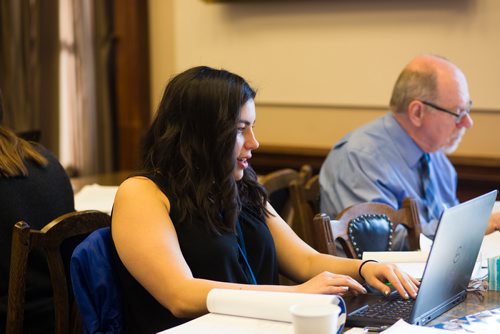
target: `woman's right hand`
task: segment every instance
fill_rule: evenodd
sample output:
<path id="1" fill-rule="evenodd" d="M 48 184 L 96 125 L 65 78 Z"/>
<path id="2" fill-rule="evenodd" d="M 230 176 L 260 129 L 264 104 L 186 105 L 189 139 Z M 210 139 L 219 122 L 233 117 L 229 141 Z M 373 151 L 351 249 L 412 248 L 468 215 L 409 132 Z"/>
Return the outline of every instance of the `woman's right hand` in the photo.
<path id="1" fill-rule="evenodd" d="M 326 271 L 324 271 L 304 283 L 295 286 L 295 292 L 306 293 L 333 294 L 342 296 L 348 293 L 351 293 L 355 295 L 368 292 L 361 284 L 351 277 L 346 275 L 336 274 Z"/>

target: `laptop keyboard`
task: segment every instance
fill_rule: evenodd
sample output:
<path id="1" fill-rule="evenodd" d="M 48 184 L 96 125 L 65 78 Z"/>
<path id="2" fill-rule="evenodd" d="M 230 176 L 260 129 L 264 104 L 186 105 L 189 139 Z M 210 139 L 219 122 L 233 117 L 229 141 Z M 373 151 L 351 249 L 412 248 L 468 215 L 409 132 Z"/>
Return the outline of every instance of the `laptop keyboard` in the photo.
<path id="1" fill-rule="evenodd" d="M 352 313 L 352 315 L 376 319 L 392 321 L 396 321 L 400 319 L 408 320 L 414 303 L 414 299 L 404 299 L 398 295 L 397 297 L 389 299 L 383 299 L 360 309 Z"/>

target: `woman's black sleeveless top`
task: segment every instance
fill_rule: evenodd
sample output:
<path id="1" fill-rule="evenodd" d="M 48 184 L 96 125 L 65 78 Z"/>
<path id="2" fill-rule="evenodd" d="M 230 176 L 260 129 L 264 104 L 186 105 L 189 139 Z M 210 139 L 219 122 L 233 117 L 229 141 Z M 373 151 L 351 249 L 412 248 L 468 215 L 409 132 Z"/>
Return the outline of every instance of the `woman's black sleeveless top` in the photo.
<path id="1" fill-rule="evenodd" d="M 202 218 L 195 216 L 191 222 L 179 221 L 178 216 L 178 211 L 175 205 L 175 199 L 166 192 L 163 179 L 159 174 L 145 176 L 152 180 L 165 194 L 169 199 L 171 204 L 170 217 L 175 227 L 182 253 L 194 277 L 218 281 L 249 284 L 251 282 L 245 273 L 247 268 L 238 246 L 237 236 L 233 233 L 227 232 L 221 234 L 209 233 Z M 189 320 L 177 318 L 167 309 L 155 300 L 131 275 L 120 260 L 115 249 L 114 254 L 113 264 L 121 292 L 123 309 L 124 328 L 126 333 L 155 333 L 180 324 Z M 238 218 L 243 232 L 248 261 L 254 274 L 258 284 L 278 284 L 278 268 L 273 238 L 265 222 L 265 218 L 244 206 Z M 149 223 L 144 220 L 143 224 Z"/>

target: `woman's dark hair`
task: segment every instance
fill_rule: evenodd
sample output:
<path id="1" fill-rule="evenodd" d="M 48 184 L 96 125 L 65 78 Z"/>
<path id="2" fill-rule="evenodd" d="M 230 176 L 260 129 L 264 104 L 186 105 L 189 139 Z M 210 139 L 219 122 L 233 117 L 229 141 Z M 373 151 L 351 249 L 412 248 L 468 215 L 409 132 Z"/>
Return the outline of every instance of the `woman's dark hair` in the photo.
<path id="1" fill-rule="evenodd" d="M 144 172 L 149 173 L 154 172 L 162 175 L 167 182 L 166 189 L 179 210 L 181 221 L 190 221 L 193 216 L 198 216 L 208 223 L 210 230 L 217 232 L 234 230 L 234 224 L 243 204 L 250 206 L 260 214 L 267 214 L 265 208 L 267 197 L 265 190 L 257 181 L 255 173 L 250 167 L 245 170 L 243 178 L 237 183 L 233 176 L 236 159 L 234 150 L 241 107 L 249 100 L 254 98 L 256 93 L 243 78 L 227 71 L 202 66 L 189 69 L 174 77 L 167 85 L 155 117 L 144 139 L 142 156 Z"/>

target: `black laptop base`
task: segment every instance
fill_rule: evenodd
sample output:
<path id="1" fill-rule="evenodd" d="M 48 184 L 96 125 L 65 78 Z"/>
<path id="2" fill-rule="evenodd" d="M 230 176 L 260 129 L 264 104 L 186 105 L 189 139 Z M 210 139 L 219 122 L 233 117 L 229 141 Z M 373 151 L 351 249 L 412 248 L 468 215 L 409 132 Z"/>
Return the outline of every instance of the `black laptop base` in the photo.
<path id="1" fill-rule="evenodd" d="M 347 318 L 346 325 L 350 327 L 379 326 L 395 324 L 400 317 L 395 318 L 390 316 L 387 316 L 383 310 L 381 316 L 373 315 L 367 315 L 366 313 L 369 309 L 373 309 L 371 305 L 387 302 L 392 303 L 396 300 L 399 301 L 401 297 L 397 293 L 395 290 L 388 296 L 382 299 L 380 294 L 370 294 L 366 295 L 345 297 L 346 304 L 348 305 L 347 310 Z M 409 314 L 408 314 L 402 318 L 406 321 L 408 321 Z"/>
<path id="2" fill-rule="evenodd" d="M 416 319 L 412 319 L 411 311 L 415 300 L 413 299 L 405 300 L 394 290 L 389 296 L 381 298 L 382 294 L 378 293 L 364 295 L 344 297 L 347 307 L 347 315 L 346 326 L 351 327 L 378 326 L 389 326 L 402 319 L 408 323 L 423 326 L 438 316 L 458 305 L 466 299 L 467 292 L 465 291 L 457 296 L 454 300 L 445 302 L 441 306 L 427 312 Z M 402 311 L 402 315 L 398 315 L 398 308 L 407 308 L 406 312 Z M 387 311 L 380 309 L 385 302 L 391 305 L 386 305 Z M 378 315 L 371 313 L 379 313 Z"/>

